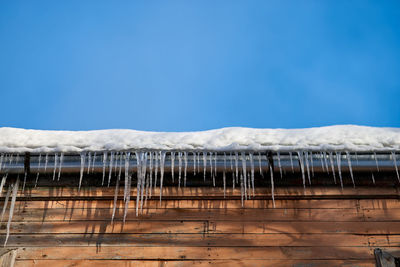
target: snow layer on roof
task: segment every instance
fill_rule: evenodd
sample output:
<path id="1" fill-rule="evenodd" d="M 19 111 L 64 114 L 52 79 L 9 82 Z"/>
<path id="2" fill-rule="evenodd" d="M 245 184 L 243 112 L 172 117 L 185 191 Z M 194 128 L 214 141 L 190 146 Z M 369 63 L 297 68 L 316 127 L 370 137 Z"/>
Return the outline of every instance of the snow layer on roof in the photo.
<path id="1" fill-rule="evenodd" d="M 300 129 L 259 129 L 235 127 L 195 132 L 151 132 L 121 129 L 85 131 L 57 131 L 31 130 L 15 128 L 0 128 L 0 152 L 14 152 L 18 153 L 25 152 L 70 152 L 114 150 L 115 151 L 148 149 L 161 150 L 213 150 L 217 151 L 248 150 L 260 151 L 265 150 L 281 151 L 296 150 L 337 150 L 360 151 L 391 151 L 400 149 L 400 128 L 383 128 L 349 125 L 338 125 L 325 127 Z"/>

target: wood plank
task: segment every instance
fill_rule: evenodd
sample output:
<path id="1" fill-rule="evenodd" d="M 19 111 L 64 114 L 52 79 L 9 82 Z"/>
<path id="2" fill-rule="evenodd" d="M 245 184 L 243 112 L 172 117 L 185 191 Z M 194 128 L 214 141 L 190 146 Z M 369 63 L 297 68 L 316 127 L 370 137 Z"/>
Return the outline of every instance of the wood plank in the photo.
<path id="1" fill-rule="evenodd" d="M 213 209 L 181 209 L 143 209 L 143 213 L 138 216 L 133 208 L 129 210 L 126 219 L 130 221 L 151 220 L 204 220 L 227 221 L 339 221 L 365 221 L 364 211 L 353 209 L 235 209 L 221 209 L 217 210 Z M 112 209 L 102 209 L 28 209 L 16 212 L 13 218 L 13 222 L 42 221 L 65 221 L 88 220 L 94 221 L 111 219 Z M 368 210 L 368 221 L 393 221 L 400 220 L 400 212 L 393 212 L 389 213 L 381 210 Z M 115 216 L 116 220 L 121 220 L 123 216 L 124 210 L 118 209 Z"/>
<path id="2" fill-rule="evenodd" d="M 90 245 L 94 246 L 98 245 L 107 246 L 142 246 L 159 247 L 163 246 L 210 247 L 230 247 L 234 246 L 249 247 L 273 247 L 280 246 L 291 247 L 295 246 L 310 247 L 318 245 L 319 247 L 328 246 L 332 247 L 339 246 L 367 246 L 371 245 L 384 246 L 398 246 L 400 243 L 400 238 L 381 238 L 381 236 L 345 234 L 289 234 L 285 233 L 279 234 L 214 234 L 210 233 L 204 234 L 102 234 L 90 233 L 84 234 L 14 234 L 9 237 L 7 246 L 27 246 L 31 247 L 36 246 L 86 246 Z M 4 242 L 5 238 L 4 233 L 0 237 L 0 242 Z"/>
<path id="3" fill-rule="evenodd" d="M 62 233 L 66 234 L 77 233 L 135 233 L 139 234 L 150 233 L 220 233 L 247 234 L 269 234 L 274 233 L 297 234 L 306 233 L 321 234 L 325 233 L 360 234 L 381 235 L 400 234 L 400 223 L 386 222 L 315 222 L 310 221 L 302 222 L 262 222 L 256 221 L 252 222 L 228 221 L 169 221 L 154 221 L 150 220 L 140 221 L 127 221 L 124 225 L 120 220 L 113 223 L 108 219 L 103 221 L 40 222 L 15 222 L 11 224 L 11 234 L 53 234 Z M 0 229 L 0 234 L 6 234 L 6 229 Z"/>
<path id="4" fill-rule="evenodd" d="M 92 247 L 65 247 L 61 249 L 58 247 L 20 247 L 17 256 L 17 260 L 32 260 L 41 259 L 56 260 L 60 259 L 67 260 L 73 260 L 92 259 L 111 260 L 115 259 L 124 260 L 193 260 L 287 260 L 315 260 L 328 259 L 335 260 L 339 259 L 346 260 L 366 260 L 370 261 L 374 259 L 373 251 L 374 247 L 212 247 L 132 247 L 120 246 L 116 247 L 102 246 Z"/>
<path id="5" fill-rule="evenodd" d="M 400 199 L 363 199 L 359 200 L 353 199 L 320 199 L 316 200 L 311 199 L 307 200 L 275 200 L 275 208 L 307 208 L 311 209 L 336 208 L 347 209 L 351 208 L 370 209 L 400 209 Z M 223 209 L 237 209 L 244 208 L 248 209 L 257 208 L 273 208 L 273 204 L 272 200 L 247 200 L 242 205 L 240 200 L 229 199 L 221 200 L 184 200 L 164 200 L 160 203 L 158 199 L 156 200 L 147 200 L 144 206 L 147 208 L 192 208 Z M 66 200 L 41 200 L 17 201 L 17 207 L 29 209 L 38 208 L 67 208 L 71 207 L 78 208 L 113 208 L 113 200 L 76 200 L 72 199 Z M 121 198 L 117 203 L 117 208 L 123 208 L 125 204 Z M 129 204 L 129 208 L 135 208 L 137 202 L 133 199 Z"/>
<path id="6" fill-rule="evenodd" d="M 375 267 L 375 260 L 212 260 L 200 261 L 202 260 L 193 261 L 187 260 L 173 261 L 151 261 L 129 260 L 41 260 L 20 260 L 16 261 L 15 267 L 35 266 L 40 267 L 46 267 L 50 266 L 54 267 L 77 266 L 109 266 L 152 267 L 178 267 L 193 266 L 197 267 L 206 266 L 214 266 L 221 267 L 229 266 L 236 267 L 234 266 L 273 267 L 277 266 L 284 267 L 297 267 L 314 266 L 335 267 L 339 266 L 356 267 Z"/>
<path id="7" fill-rule="evenodd" d="M 360 196 L 367 196 L 371 198 L 375 196 L 394 196 L 398 198 L 399 192 L 398 188 L 392 187 L 372 187 L 368 186 L 362 187 L 346 187 L 342 189 L 338 186 L 317 186 L 313 187 L 307 187 L 304 189 L 301 187 L 275 187 L 275 198 L 283 198 L 291 196 L 306 197 L 321 197 L 325 198 L 334 197 L 343 197 L 356 198 Z M 48 187 L 26 188 L 24 194 L 20 191 L 18 196 L 35 197 L 113 197 L 115 192 L 114 188 L 102 187 L 84 187 L 79 191 L 77 187 L 57 187 Z M 165 198 L 172 197 L 191 197 L 189 198 L 201 197 L 205 199 L 208 197 L 223 197 L 223 189 L 220 187 L 169 187 L 163 187 L 163 195 Z M 259 187 L 255 189 L 255 196 L 265 197 L 266 199 L 271 197 L 271 189 L 268 187 Z M 228 187 L 225 194 L 228 198 L 233 196 L 240 197 L 240 188 L 233 189 Z M 153 196 L 159 196 L 159 188 L 154 188 Z M 131 191 L 131 195 L 136 195 L 136 186 Z M 123 189 L 120 188 L 119 195 L 123 197 Z"/>

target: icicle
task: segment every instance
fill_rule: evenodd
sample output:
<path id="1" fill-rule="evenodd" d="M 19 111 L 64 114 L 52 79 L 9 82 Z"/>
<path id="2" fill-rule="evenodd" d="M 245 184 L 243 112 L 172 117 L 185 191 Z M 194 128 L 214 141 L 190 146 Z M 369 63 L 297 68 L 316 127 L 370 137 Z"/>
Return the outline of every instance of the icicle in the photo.
<path id="1" fill-rule="evenodd" d="M 226 195 L 226 154 L 224 151 L 224 162 L 223 177 L 223 181 L 224 195 L 224 199 Z"/>
<path id="2" fill-rule="evenodd" d="M 160 203 L 161 205 L 162 195 L 163 183 L 164 171 L 165 159 L 166 153 L 164 152 L 160 152 Z M 187 154 L 184 156 L 186 157 L 185 162 L 186 160 L 185 165 L 188 165 L 187 164 Z M 185 185 L 186 183 L 186 171 L 185 172 Z M 186 170 L 186 166 L 185 166 L 185 170 Z"/>
<path id="3" fill-rule="evenodd" d="M 90 172 L 91 164 L 92 155 L 91 152 L 88 152 L 88 161 L 87 174 L 91 173 Z"/>
<path id="4" fill-rule="evenodd" d="M 130 197 L 131 184 L 132 176 L 130 175 L 128 175 L 128 179 L 127 184 L 125 188 L 125 194 L 126 194 L 124 210 L 123 223 L 125 223 L 128 210 L 129 207 Z M 128 160 L 130 159 L 130 155 L 129 154 Z M 137 203 L 136 204 L 137 206 Z"/>
<path id="5" fill-rule="evenodd" d="M 245 198 L 247 201 L 247 175 L 246 166 L 247 168 L 246 161 L 246 156 L 244 152 L 241 152 L 242 169 L 243 173 L 244 185 L 244 190 Z"/>
<path id="6" fill-rule="evenodd" d="M 193 152 L 193 165 L 194 163 L 193 167 L 193 171 L 195 172 L 193 174 L 195 177 L 196 173 L 196 154 L 197 153 Z"/>
<path id="7" fill-rule="evenodd" d="M 312 177 L 314 177 L 314 167 L 313 154 L 311 150 L 310 152 L 310 157 L 311 169 Z"/>
<path id="8" fill-rule="evenodd" d="M 102 187 L 104 184 L 105 176 L 105 172 L 107 160 L 107 152 L 104 152 L 103 155 L 103 170 L 102 183 Z"/>
<path id="9" fill-rule="evenodd" d="M 141 152 L 135 152 L 137 161 L 137 186 L 136 205 L 136 216 L 138 216 L 139 209 L 140 205 L 140 201 L 142 177 L 142 157 L 143 153 Z"/>
<path id="10" fill-rule="evenodd" d="M 57 178 L 58 182 L 60 179 L 61 171 L 64 159 L 64 153 L 61 153 L 59 165 L 58 180 Z"/>
<path id="11" fill-rule="evenodd" d="M 333 174 L 334 182 L 336 185 L 336 178 L 334 164 L 333 160 L 333 156 L 332 152 L 329 152 L 329 156 L 331 167 L 332 172 Z"/>
<path id="12" fill-rule="evenodd" d="M 155 173 L 154 171 L 155 178 L 154 187 L 155 189 L 157 185 L 158 175 L 158 154 L 156 151 L 154 154 L 155 168 Z"/>
<path id="13" fill-rule="evenodd" d="M 184 153 L 184 187 L 186 187 L 187 169 L 188 161 L 188 156 L 186 150 Z"/>
<path id="14" fill-rule="evenodd" d="M 204 174 L 203 172 L 204 178 L 204 182 L 206 178 L 206 169 L 207 161 L 206 156 L 207 158 L 207 152 L 204 152 L 204 150 L 202 155 L 203 157 L 203 170 Z"/>
<path id="15" fill-rule="evenodd" d="M 35 182 L 35 186 L 34 186 L 36 189 L 37 185 L 39 176 L 39 172 L 41 165 L 41 154 L 39 154 L 38 163 L 38 168 Z"/>
<path id="16" fill-rule="evenodd" d="M 251 182 L 253 197 L 255 196 L 255 189 L 254 182 L 255 178 L 254 171 L 254 164 L 253 153 L 249 153 L 250 164 L 251 168 Z"/>
<path id="17" fill-rule="evenodd" d="M 149 176 L 148 174 L 149 182 L 149 198 L 153 197 L 152 196 L 153 185 L 152 182 L 152 174 L 151 172 Z M 150 159 L 151 157 L 152 157 L 152 152 L 150 152 L 149 155 Z M 151 159 L 150 160 L 150 163 L 152 163 L 152 159 Z"/>
<path id="18" fill-rule="evenodd" d="M 289 152 L 289 154 L 291 165 L 292 173 L 294 173 L 294 169 L 293 158 L 292 152 Z"/>
<path id="19" fill-rule="evenodd" d="M 277 151 L 278 165 L 280 173 L 281 180 L 283 178 L 282 171 L 281 162 L 280 157 L 280 153 L 281 152 Z"/>
<path id="20" fill-rule="evenodd" d="M 9 213 L 9 218 L 7 224 L 7 231 L 5 240 L 4 245 L 5 246 L 6 246 L 10 233 L 10 227 L 13 215 L 16 199 L 18 191 L 19 181 L 19 177 L 17 177 L 17 179 L 15 183 L 13 188 L 12 197 Z"/>
<path id="21" fill-rule="evenodd" d="M 305 160 L 307 171 L 308 179 L 310 186 L 311 184 L 311 177 L 310 173 L 309 160 L 308 155 L 309 157 L 308 151 L 305 151 L 304 154 L 305 158 L 304 162 Z"/>
<path id="22" fill-rule="evenodd" d="M 213 174 L 213 170 L 212 157 L 212 153 L 211 151 L 209 156 L 210 168 L 210 174 L 213 179 L 213 183 L 215 187 L 215 182 Z"/>
<path id="23" fill-rule="evenodd" d="M 146 177 L 147 163 L 147 159 L 148 157 L 147 152 L 144 152 L 144 157 L 142 165 L 142 182 L 141 195 L 140 208 L 141 214 L 143 211 L 143 204 L 144 192 L 146 185 Z M 163 179 L 163 166 L 161 169 L 161 187 L 162 189 Z"/>
<path id="24" fill-rule="evenodd" d="M 53 177 L 53 182 L 55 179 L 57 167 L 58 155 L 56 152 L 54 158 L 54 162 Z M 25 181 L 24 184 L 25 186 Z M 24 186 L 23 187 L 24 189 Z"/>
<path id="25" fill-rule="evenodd" d="M 350 155 L 348 151 L 346 151 L 346 153 L 348 164 L 351 177 L 353 185 L 353 187 L 355 187 L 355 183 L 353 175 L 352 167 L 351 162 Z"/>
<path id="26" fill-rule="evenodd" d="M 213 163 L 212 165 L 213 159 L 213 154 L 214 153 L 210 152 L 210 159 L 209 157 L 210 161 L 210 170 L 213 182 L 213 184 L 214 188 L 216 184 L 215 183 L 215 173 L 213 171 L 214 167 L 213 169 Z"/>
<path id="27" fill-rule="evenodd" d="M 24 189 L 26 184 L 27 174 L 28 174 L 26 170 L 24 173 L 24 178 L 22 190 L 22 193 L 24 193 Z"/>
<path id="28" fill-rule="evenodd" d="M 3 188 L 7 179 L 8 173 L 7 174 L 3 176 L 0 186 L 0 197 L 2 196 Z"/>
<path id="29" fill-rule="evenodd" d="M 375 184 L 375 180 L 374 175 L 371 171 L 371 177 L 373 184 Z"/>
<path id="30" fill-rule="evenodd" d="M 92 170 L 90 171 L 94 172 L 95 163 L 96 159 L 96 152 L 94 152 L 92 164 Z"/>
<path id="31" fill-rule="evenodd" d="M 372 153 L 374 154 L 375 161 L 377 170 L 379 172 L 380 171 L 379 168 L 377 157 L 377 156 L 376 152 Z"/>
<path id="32" fill-rule="evenodd" d="M 115 153 L 113 152 L 110 153 L 109 169 L 109 174 L 107 187 L 109 187 L 112 175 L 113 167 Z"/>
<path id="33" fill-rule="evenodd" d="M 274 191 L 274 180 L 272 167 L 273 166 L 269 165 L 270 172 L 271 186 L 271 194 L 273 203 L 273 207 L 275 208 L 275 204 Z M 304 173 L 303 175 L 303 180 L 304 181 Z M 303 183 L 305 187 L 305 182 L 304 182 Z M 302 169 L 304 170 L 304 166 Z M 299 155 L 299 152 L 298 153 Z"/>
<path id="34" fill-rule="evenodd" d="M 178 177 L 178 185 L 180 188 L 181 183 L 181 179 L 182 165 L 182 152 L 178 152 L 178 172 L 179 170 Z"/>
<path id="35" fill-rule="evenodd" d="M 79 186 L 78 190 L 80 190 L 83 177 L 84 168 L 85 162 L 85 154 L 83 151 L 80 155 L 81 160 L 80 173 Z"/>
<path id="36" fill-rule="evenodd" d="M 264 177 L 262 169 L 261 154 L 259 151 L 258 156 L 259 170 L 261 176 Z"/>
<path id="37" fill-rule="evenodd" d="M 329 174 L 329 165 L 328 164 L 326 151 L 323 151 L 323 155 L 326 168 L 327 173 Z M 332 165 L 333 167 L 333 164 Z"/>
<path id="38" fill-rule="evenodd" d="M 337 161 L 337 165 L 339 176 L 342 189 L 343 189 L 342 173 L 341 172 L 341 152 L 336 152 Z"/>
<path id="39" fill-rule="evenodd" d="M 400 180 L 398 168 L 396 159 L 396 155 L 395 152 L 391 152 L 392 157 L 393 161 L 397 176 L 399 183 L 400 181 Z"/>
<path id="40" fill-rule="evenodd" d="M 303 152 L 301 151 L 297 151 L 298 157 L 298 158 L 300 165 L 302 176 L 303 186 L 305 189 L 305 174 L 304 165 Z M 272 170 L 272 168 L 269 169 Z"/>
<path id="41" fill-rule="evenodd" d="M 115 191 L 114 194 L 113 209 L 111 221 L 113 222 L 115 215 L 117 205 L 117 201 L 118 197 L 119 187 L 121 172 L 121 166 L 120 169 L 118 177 L 116 183 Z"/>
<path id="42" fill-rule="evenodd" d="M 238 152 L 235 152 L 235 165 L 236 177 L 235 175 L 236 179 L 236 183 L 238 183 L 238 177 L 239 179 L 238 174 L 239 176 L 238 161 L 239 159 Z"/>
<path id="43" fill-rule="evenodd" d="M 48 153 L 46 153 L 45 158 L 45 164 L 44 171 L 46 172 L 48 164 L 48 158 L 49 160 Z"/>
<path id="44" fill-rule="evenodd" d="M 125 166 L 124 187 L 124 200 L 125 202 L 129 193 L 130 195 L 130 192 L 128 192 L 129 180 L 129 168 L 130 156 L 130 152 L 126 152 L 125 155 Z"/>
<path id="45" fill-rule="evenodd" d="M 0 219 L 0 222 L 3 222 L 3 218 L 8 204 L 9 198 L 11 194 L 14 184 L 10 184 L 9 186 L 6 194 L 4 203 Z"/>

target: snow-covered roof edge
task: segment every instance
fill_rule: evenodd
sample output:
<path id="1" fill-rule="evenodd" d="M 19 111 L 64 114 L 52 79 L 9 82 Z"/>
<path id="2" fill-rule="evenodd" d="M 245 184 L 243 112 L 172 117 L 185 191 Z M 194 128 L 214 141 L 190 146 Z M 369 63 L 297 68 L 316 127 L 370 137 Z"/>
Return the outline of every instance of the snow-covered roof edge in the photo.
<path id="1" fill-rule="evenodd" d="M 121 129 L 85 131 L 56 131 L 32 130 L 4 127 L 0 129 L 0 152 L 7 153 L 38 152 L 60 152 L 105 151 L 147 150 L 210 150 L 217 151 L 250 150 L 258 151 L 269 150 L 275 151 L 306 150 L 335 150 L 358 151 L 393 151 L 400 150 L 400 128 L 389 128 L 348 125 L 338 125 L 333 126 L 299 129 L 260 129 L 236 127 L 194 132 L 151 132 Z"/>

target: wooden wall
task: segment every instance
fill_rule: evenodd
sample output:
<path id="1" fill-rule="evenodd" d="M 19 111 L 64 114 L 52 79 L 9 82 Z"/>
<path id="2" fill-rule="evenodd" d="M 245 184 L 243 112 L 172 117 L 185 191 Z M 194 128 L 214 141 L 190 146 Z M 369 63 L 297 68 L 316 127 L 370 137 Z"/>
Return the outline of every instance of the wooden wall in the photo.
<path id="1" fill-rule="evenodd" d="M 115 223 L 110 222 L 114 189 L 99 187 L 83 188 L 79 193 L 76 187 L 53 187 L 29 188 L 18 200 L 7 248 L 18 248 L 16 266 L 169 266 L 202 266 L 211 265 L 219 266 L 375 266 L 373 249 L 378 247 L 390 252 L 400 251 L 400 188 L 367 186 L 341 189 L 336 186 L 313 186 L 303 191 L 303 187 L 275 188 L 276 208 L 272 207 L 270 188 L 256 188 L 256 199 L 245 201 L 245 208 L 241 207 L 239 190 L 229 190 L 224 200 L 222 188 L 202 187 L 184 188 L 166 187 L 162 203 L 155 197 L 147 202 L 142 215 L 135 217 L 135 201 L 131 202 L 126 224 L 122 224 L 123 202 L 119 200 Z M 2 225 L 0 243 L 4 240 L 6 228 Z"/>

